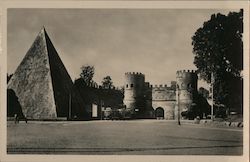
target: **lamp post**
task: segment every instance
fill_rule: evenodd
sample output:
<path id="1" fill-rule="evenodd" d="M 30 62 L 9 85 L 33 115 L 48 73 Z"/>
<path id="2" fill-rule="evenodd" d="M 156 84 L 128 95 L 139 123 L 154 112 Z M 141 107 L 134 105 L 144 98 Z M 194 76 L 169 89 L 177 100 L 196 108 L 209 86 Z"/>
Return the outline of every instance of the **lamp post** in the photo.
<path id="1" fill-rule="evenodd" d="M 180 89 L 178 83 L 177 86 L 177 105 L 178 107 L 177 112 L 178 110 L 177 117 L 178 125 L 181 125 L 180 120 Z"/>
<path id="2" fill-rule="evenodd" d="M 71 96 L 71 92 L 69 92 L 69 112 L 68 116 L 69 114 L 68 120 L 72 119 L 71 118 L 71 101 L 72 103 L 71 99 L 72 101 Z"/>
<path id="3" fill-rule="evenodd" d="M 212 94 L 211 98 L 212 102 L 211 103 L 211 118 L 212 122 L 214 119 L 213 115 L 214 117 L 213 112 L 213 108 L 214 96 L 213 92 L 214 93 L 213 91 L 215 90 L 213 90 L 214 82 L 214 76 L 212 71 L 211 76 L 211 96 Z"/>
<path id="4" fill-rule="evenodd" d="M 101 120 L 103 120 L 103 109 L 102 104 L 103 106 L 102 101 L 103 100 L 100 101 L 100 105 L 101 109 L 100 107 L 101 113 Z"/>

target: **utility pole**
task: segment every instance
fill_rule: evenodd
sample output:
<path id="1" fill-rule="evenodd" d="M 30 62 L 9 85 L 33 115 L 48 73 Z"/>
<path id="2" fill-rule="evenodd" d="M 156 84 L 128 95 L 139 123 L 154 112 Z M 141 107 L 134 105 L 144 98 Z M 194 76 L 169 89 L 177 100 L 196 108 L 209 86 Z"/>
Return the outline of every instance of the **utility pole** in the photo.
<path id="1" fill-rule="evenodd" d="M 178 125 L 181 125 L 180 120 L 180 89 L 178 85 L 177 86 L 177 104 L 178 108 L 177 112 L 178 110 L 177 117 Z"/>
<path id="2" fill-rule="evenodd" d="M 103 118 L 103 111 L 102 104 L 102 100 L 100 100 L 100 104 L 101 108 L 100 111 L 101 109 L 101 121 Z"/>
<path id="3" fill-rule="evenodd" d="M 71 91 L 69 94 L 69 121 L 71 118 L 71 99 L 72 101 L 71 96 Z"/>
<path id="4" fill-rule="evenodd" d="M 214 76 L 212 71 L 211 76 L 211 96 L 212 94 L 211 98 L 212 102 L 211 107 L 211 119 L 213 122 L 214 118 L 213 112 L 214 106 L 213 108 L 214 102 L 214 91 L 213 93 L 214 89 L 213 91 L 214 87 Z"/>

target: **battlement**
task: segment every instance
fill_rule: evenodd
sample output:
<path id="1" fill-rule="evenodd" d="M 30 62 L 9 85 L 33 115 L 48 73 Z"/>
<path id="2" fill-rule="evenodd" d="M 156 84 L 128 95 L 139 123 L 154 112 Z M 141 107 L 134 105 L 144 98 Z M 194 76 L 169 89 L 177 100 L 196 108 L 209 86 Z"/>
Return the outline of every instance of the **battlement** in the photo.
<path id="1" fill-rule="evenodd" d="M 145 82 L 144 86 L 147 88 L 150 88 L 151 86 L 149 82 Z"/>
<path id="2" fill-rule="evenodd" d="M 195 70 L 179 70 L 176 72 L 176 76 L 179 77 L 184 77 L 188 75 L 192 75 L 190 76 L 194 75 L 192 76 L 197 76 L 197 71 Z"/>
<path id="3" fill-rule="evenodd" d="M 169 86 L 166 84 L 162 85 L 162 84 L 158 85 L 153 85 L 153 88 L 163 88 L 164 87 L 165 88 Z"/>
<path id="4" fill-rule="evenodd" d="M 176 95 L 175 91 L 176 92 L 175 88 L 165 85 L 155 85 L 152 89 L 152 100 L 155 101 L 171 101 L 176 100 Z"/>
<path id="5" fill-rule="evenodd" d="M 197 71 L 195 70 L 179 70 L 175 73 L 179 74 L 184 73 L 192 73 L 197 74 Z"/>
<path id="6" fill-rule="evenodd" d="M 143 73 L 139 72 L 126 72 L 125 75 L 132 75 L 141 76 L 145 76 Z"/>
<path id="7" fill-rule="evenodd" d="M 159 85 L 152 85 L 150 86 L 154 89 L 164 89 L 169 90 L 173 88 L 173 85 L 171 85 L 163 84 L 165 85 L 161 84 Z"/>

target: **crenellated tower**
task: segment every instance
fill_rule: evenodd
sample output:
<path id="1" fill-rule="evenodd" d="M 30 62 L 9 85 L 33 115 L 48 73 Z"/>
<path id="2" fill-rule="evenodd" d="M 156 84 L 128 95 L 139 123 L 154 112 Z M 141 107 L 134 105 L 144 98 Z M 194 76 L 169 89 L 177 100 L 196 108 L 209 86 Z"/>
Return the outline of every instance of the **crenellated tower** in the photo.
<path id="1" fill-rule="evenodd" d="M 190 110 L 195 104 L 194 101 L 195 96 L 197 93 L 197 78 L 198 80 L 197 72 L 193 70 L 180 70 L 182 71 L 177 71 L 176 76 L 177 85 L 176 86 L 176 102 L 175 115 L 175 119 L 177 119 L 179 113 Z M 179 111 L 178 109 L 178 104 L 180 107 Z M 179 94 L 179 98 L 178 96 Z"/>
<path id="2" fill-rule="evenodd" d="M 124 94 L 124 104 L 126 105 L 126 109 L 130 110 L 131 113 L 134 114 L 137 112 L 139 113 L 145 110 L 142 109 L 145 107 L 145 102 L 144 98 L 145 92 L 145 75 L 141 73 L 130 72 L 126 72 L 128 73 L 125 73 L 125 77 Z"/>

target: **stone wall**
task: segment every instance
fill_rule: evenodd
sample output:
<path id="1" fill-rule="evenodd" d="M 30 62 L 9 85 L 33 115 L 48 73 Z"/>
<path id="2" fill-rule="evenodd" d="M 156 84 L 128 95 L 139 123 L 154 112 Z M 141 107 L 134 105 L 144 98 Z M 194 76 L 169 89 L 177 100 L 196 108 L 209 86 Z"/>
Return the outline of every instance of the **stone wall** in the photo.
<path id="1" fill-rule="evenodd" d="M 92 84 L 87 85 L 80 77 L 79 79 L 75 80 L 74 85 L 75 89 L 78 89 L 81 97 L 86 105 L 86 110 L 90 117 L 91 115 L 92 117 L 92 104 L 98 105 L 98 117 L 96 118 L 100 118 L 101 114 L 101 106 L 104 107 L 109 107 L 113 109 L 117 109 L 122 107 L 123 105 L 123 100 L 124 96 L 121 89 L 117 89 L 113 88 L 109 89 L 105 89 L 97 86 L 98 85 Z"/>
<path id="2" fill-rule="evenodd" d="M 160 86 L 154 86 L 152 89 L 152 100 L 155 101 L 174 101 L 176 100 L 176 96 L 175 89 L 172 88 L 167 86 L 168 85 L 161 86 L 163 85 L 158 85 Z"/>
<path id="3" fill-rule="evenodd" d="M 174 118 L 175 103 L 176 101 L 175 87 L 173 86 L 161 85 L 157 85 L 153 87 L 152 88 L 152 106 L 155 111 L 158 108 L 162 108 L 164 111 L 164 119 L 171 120 L 175 119 Z"/>
<path id="4" fill-rule="evenodd" d="M 174 118 L 175 111 L 174 113 L 175 107 L 175 101 L 154 101 L 156 100 L 152 101 L 152 106 L 154 109 L 155 111 L 158 108 L 162 108 L 164 111 L 164 119 L 169 120 L 173 120 Z"/>

